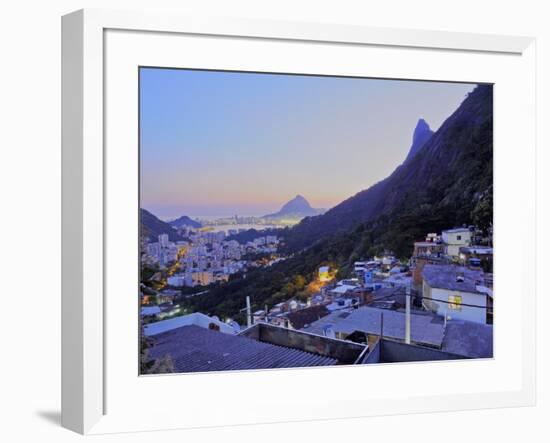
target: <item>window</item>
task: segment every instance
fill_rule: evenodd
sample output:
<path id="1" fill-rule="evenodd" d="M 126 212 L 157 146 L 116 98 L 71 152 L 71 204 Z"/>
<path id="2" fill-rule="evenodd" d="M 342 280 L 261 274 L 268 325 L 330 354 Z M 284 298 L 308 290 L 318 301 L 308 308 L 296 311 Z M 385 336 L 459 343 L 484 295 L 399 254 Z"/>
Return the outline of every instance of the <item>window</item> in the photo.
<path id="1" fill-rule="evenodd" d="M 461 240 L 461 235 L 457 235 L 457 240 Z"/>
<path id="2" fill-rule="evenodd" d="M 449 308 L 453 310 L 456 310 L 461 311 L 462 297 L 458 295 L 452 295 L 448 297 L 449 304 Z"/>

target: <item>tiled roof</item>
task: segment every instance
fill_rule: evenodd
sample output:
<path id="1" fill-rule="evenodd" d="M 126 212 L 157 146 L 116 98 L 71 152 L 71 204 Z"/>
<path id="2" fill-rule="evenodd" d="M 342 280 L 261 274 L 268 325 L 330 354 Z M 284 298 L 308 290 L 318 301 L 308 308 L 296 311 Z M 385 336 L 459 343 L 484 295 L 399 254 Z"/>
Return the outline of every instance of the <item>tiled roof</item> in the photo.
<path id="1" fill-rule="evenodd" d="M 303 367 L 335 365 L 339 362 L 335 359 L 295 349 L 262 342 L 246 337 L 226 334 L 192 325 L 172 330 L 155 336 L 155 344 L 150 350 L 150 357 L 159 358 L 167 354 L 171 356 L 176 372 L 198 372 L 257 369 Z"/>

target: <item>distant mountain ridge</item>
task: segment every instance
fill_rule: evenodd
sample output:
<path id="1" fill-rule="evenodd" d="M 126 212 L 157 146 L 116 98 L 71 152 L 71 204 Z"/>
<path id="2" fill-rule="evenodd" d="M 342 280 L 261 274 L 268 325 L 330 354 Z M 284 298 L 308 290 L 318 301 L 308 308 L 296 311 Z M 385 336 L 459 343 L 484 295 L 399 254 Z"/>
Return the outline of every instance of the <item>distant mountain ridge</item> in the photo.
<path id="1" fill-rule="evenodd" d="M 450 227 L 471 221 L 471 213 L 479 202 L 480 196 L 492 202 L 492 90 L 490 85 L 479 85 L 468 95 L 460 106 L 442 125 L 437 132 L 430 135 L 431 130 L 422 119 L 413 136 L 413 143 L 405 161 L 388 177 L 342 202 L 322 215 L 306 218 L 286 233 L 287 246 L 293 251 L 300 250 L 327 236 L 348 231 L 358 224 L 368 222 L 385 215 L 412 213 L 429 209 L 429 214 L 418 214 L 419 220 L 440 219 L 432 228 L 432 233 L 440 226 Z M 444 216 L 437 214 L 439 209 Z M 423 223 L 417 223 L 420 229 Z"/>
<path id="2" fill-rule="evenodd" d="M 325 211 L 324 209 L 313 208 L 305 198 L 301 195 L 297 195 L 293 199 L 284 204 L 278 212 L 266 215 L 261 218 L 268 219 L 297 218 L 303 218 L 309 216 L 319 215 Z"/>
<path id="3" fill-rule="evenodd" d="M 158 241 L 158 236 L 162 234 L 168 234 L 170 241 L 178 241 L 183 240 L 183 237 L 169 224 L 161 220 L 145 209 L 140 208 L 140 221 L 141 233 L 149 238 L 149 240 L 154 242 Z"/>
<path id="4" fill-rule="evenodd" d="M 197 229 L 202 227 L 202 224 L 200 222 L 196 221 L 185 215 L 183 215 L 178 218 L 174 220 L 168 222 L 170 225 L 176 228 L 186 227 L 197 228 Z"/>
<path id="5" fill-rule="evenodd" d="M 413 134 L 413 139 L 411 147 L 405 160 L 402 164 L 407 164 L 420 150 L 424 145 L 431 137 L 434 133 L 431 129 L 426 121 L 422 118 L 418 121 Z"/>

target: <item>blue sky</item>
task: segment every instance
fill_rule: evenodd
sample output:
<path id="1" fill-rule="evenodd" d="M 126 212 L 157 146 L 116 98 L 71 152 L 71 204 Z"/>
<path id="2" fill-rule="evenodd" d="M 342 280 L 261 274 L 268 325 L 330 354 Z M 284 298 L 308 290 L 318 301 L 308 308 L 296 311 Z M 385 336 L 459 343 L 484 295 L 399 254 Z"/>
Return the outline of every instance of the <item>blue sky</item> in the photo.
<path id="1" fill-rule="evenodd" d="M 303 194 L 314 207 L 331 207 L 387 176 L 405 158 L 411 143 L 413 130 L 419 118 L 424 118 L 435 131 L 475 86 L 469 84 L 267 74 L 142 68 L 140 72 L 140 119 L 141 205 L 164 219 L 184 214 L 192 216 L 233 215 L 261 215 L 274 211 L 297 194 Z"/>

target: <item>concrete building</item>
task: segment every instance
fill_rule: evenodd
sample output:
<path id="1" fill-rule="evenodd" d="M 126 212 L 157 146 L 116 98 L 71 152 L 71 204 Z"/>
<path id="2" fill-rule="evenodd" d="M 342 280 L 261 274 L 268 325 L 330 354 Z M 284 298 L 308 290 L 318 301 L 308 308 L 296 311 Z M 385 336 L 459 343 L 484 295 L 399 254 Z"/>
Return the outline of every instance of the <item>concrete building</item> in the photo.
<path id="1" fill-rule="evenodd" d="M 328 294 L 332 296 L 337 297 L 344 295 L 353 291 L 357 288 L 357 285 L 343 284 L 341 284 L 328 291 Z"/>
<path id="2" fill-rule="evenodd" d="M 414 248 L 413 257 L 423 257 L 428 256 L 428 257 L 432 256 L 437 257 L 441 256 L 445 250 L 445 245 L 429 241 L 422 241 L 420 242 L 414 242 Z"/>
<path id="3" fill-rule="evenodd" d="M 214 282 L 214 277 L 212 272 L 208 271 L 199 271 L 197 272 L 193 272 L 192 275 L 193 286 L 198 285 L 205 286 L 210 284 Z"/>
<path id="4" fill-rule="evenodd" d="M 471 246 L 459 247 L 459 262 L 464 265 L 481 266 L 486 270 L 492 272 L 493 264 L 493 248 L 488 246 L 480 246 L 475 245 Z"/>
<path id="5" fill-rule="evenodd" d="M 467 228 L 456 228 L 454 229 L 446 230 L 442 232 L 442 240 L 444 244 L 445 254 L 452 257 L 457 258 L 459 257 L 459 251 L 460 247 L 467 246 L 471 245 L 472 232 Z"/>
<path id="6" fill-rule="evenodd" d="M 491 288 L 486 287 L 483 272 L 456 265 L 425 265 L 423 271 L 423 284 L 422 288 L 423 304 L 425 308 L 441 316 L 453 319 L 470 321 L 483 324 L 487 323 L 489 301 L 493 296 Z"/>
<path id="7" fill-rule="evenodd" d="M 169 243 L 169 238 L 168 234 L 160 234 L 158 237 L 158 241 L 161 247 L 168 247 Z"/>

